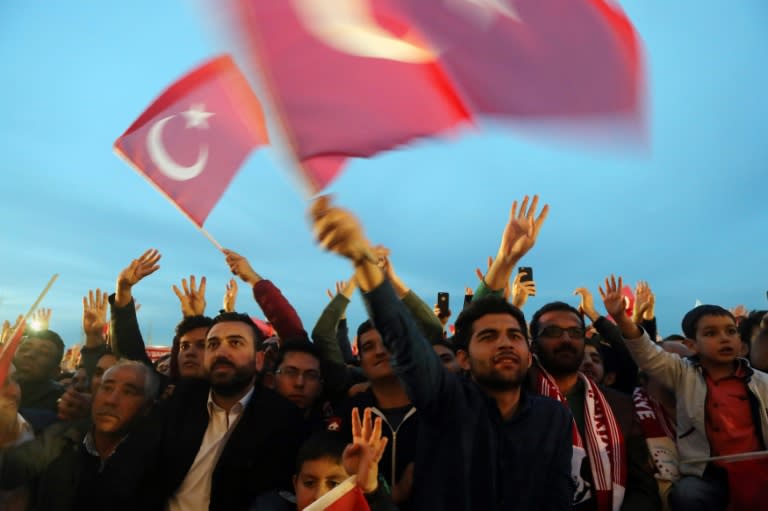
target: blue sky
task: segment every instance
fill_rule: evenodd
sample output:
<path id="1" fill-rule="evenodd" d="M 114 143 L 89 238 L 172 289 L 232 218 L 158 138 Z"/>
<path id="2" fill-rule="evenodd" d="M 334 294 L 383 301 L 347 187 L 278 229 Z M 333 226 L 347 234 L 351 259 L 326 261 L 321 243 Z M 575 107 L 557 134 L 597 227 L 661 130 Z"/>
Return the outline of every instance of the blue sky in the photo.
<path id="1" fill-rule="evenodd" d="M 609 153 L 527 138 L 496 129 L 440 141 L 422 141 L 404 149 L 353 163 L 331 188 L 340 202 L 360 215 L 371 239 L 390 246 L 399 274 L 424 298 L 433 302 L 438 291 L 449 291 L 457 313 L 465 285 L 475 287 L 474 269 L 495 251 L 512 199 L 538 192 L 552 207 L 538 244 L 523 263 L 534 267 L 539 293 L 525 308 L 529 316 L 546 301 L 565 298 L 575 304 L 572 289 L 584 285 L 594 290 L 604 275 L 619 271 L 631 281 L 648 280 L 657 295 L 657 313 L 663 334 L 677 332 L 681 316 L 699 299 L 728 306 L 766 307 L 765 231 L 768 224 L 765 189 L 768 166 L 768 98 L 768 4 L 763 0 L 622 1 L 644 41 L 647 58 L 651 144 L 648 154 Z M 110 150 L 113 142 L 164 88 L 200 62 L 225 50 L 195 5 L 181 0 L 114 2 L 55 2 L 44 5 L 18 0 L 0 3 L 0 59 L 3 63 L 0 106 L 0 170 L 2 177 L 0 275 L 0 319 L 11 318 L 27 309 L 53 272 L 62 275 L 42 305 L 53 309 L 52 327 L 70 344 L 81 341 L 81 297 L 95 287 L 113 291 L 117 272 L 147 248 L 156 247 L 163 253 L 162 268 L 135 288 L 142 328 L 153 344 L 168 344 L 180 313 L 170 286 L 191 274 L 208 276 L 208 313 L 217 311 L 229 274 L 222 255 L 172 206 Z M 326 302 L 325 289 L 351 273 L 348 263 L 316 249 L 306 219 L 306 199 L 270 150 L 260 150 L 249 159 L 207 221 L 206 228 L 224 245 L 249 257 L 256 270 L 276 283 L 295 305 L 309 331 Z M 241 290 L 238 309 L 261 315 L 248 293 Z M 364 319 L 358 297 L 349 312 L 354 324 Z"/>

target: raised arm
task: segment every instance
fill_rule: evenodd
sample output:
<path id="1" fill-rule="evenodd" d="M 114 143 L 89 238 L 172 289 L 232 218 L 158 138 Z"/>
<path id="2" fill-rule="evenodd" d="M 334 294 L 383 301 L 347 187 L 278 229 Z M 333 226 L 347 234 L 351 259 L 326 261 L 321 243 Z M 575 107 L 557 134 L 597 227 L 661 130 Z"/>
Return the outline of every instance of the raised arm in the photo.
<path id="1" fill-rule="evenodd" d="M 395 370 L 416 407 L 424 413 L 437 413 L 446 408 L 458 388 L 458 380 L 446 372 L 430 345 L 419 330 L 410 314 L 385 276 L 357 219 L 349 212 L 333 206 L 328 197 L 320 197 L 312 204 L 311 215 L 314 222 L 314 233 L 321 246 L 350 260 L 355 270 L 355 278 L 364 296 L 369 315 L 395 360 Z"/>
<path id="2" fill-rule="evenodd" d="M 403 302 L 416 322 L 423 335 L 429 340 L 440 339 L 443 333 L 443 326 L 439 318 L 436 316 L 431 308 L 409 288 L 396 272 L 390 258 L 390 250 L 380 245 L 373 248 L 373 252 L 378 261 L 378 264 L 394 288 L 397 295 Z"/>
<path id="3" fill-rule="evenodd" d="M 104 334 L 105 332 L 107 308 L 108 304 L 108 296 L 106 292 L 103 293 L 99 288 L 94 291 L 90 289 L 88 297 L 83 297 L 83 314 L 82 323 L 84 332 L 86 337 L 85 344 L 80 351 L 81 359 L 81 363 L 85 368 L 88 375 L 92 376 L 95 370 L 99 357 L 110 349 L 106 342 Z"/>
<path id="4" fill-rule="evenodd" d="M 139 327 L 136 315 L 135 304 L 132 294 L 132 288 L 144 278 L 158 270 L 161 254 L 155 249 L 149 249 L 137 259 L 135 259 L 118 275 L 115 294 L 109 297 L 110 309 L 110 334 L 113 350 L 117 356 L 146 363 L 151 365 L 151 361 L 146 353 L 145 346 Z"/>
<path id="5" fill-rule="evenodd" d="M 293 307 L 280 291 L 271 281 L 263 279 L 251 266 L 247 259 L 234 251 L 225 248 L 224 252 L 228 266 L 232 272 L 252 287 L 254 297 L 266 318 L 274 327 L 278 336 L 282 339 L 309 338 L 298 315 Z"/>
<path id="6" fill-rule="evenodd" d="M 328 290 L 331 301 L 323 310 L 312 331 L 312 339 L 319 350 L 325 362 L 343 367 L 346 362 L 343 351 L 337 338 L 339 324 L 344 315 L 356 287 L 353 278 L 346 282 L 337 283 L 335 295 Z"/>
<path id="7" fill-rule="evenodd" d="M 678 355 L 666 352 L 650 339 L 648 335 L 625 314 L 625 305 L 622 293 L 623 282 L 621 276 L 617 280 L 613 275 L 605 280 L 605 289 L 601 286 L 599 291 L 608 313 L 616 320 L 630 354 L 639 368 L 660 382 L 669 389 L 675 389 L 682 378 L 685 363 Z"/>

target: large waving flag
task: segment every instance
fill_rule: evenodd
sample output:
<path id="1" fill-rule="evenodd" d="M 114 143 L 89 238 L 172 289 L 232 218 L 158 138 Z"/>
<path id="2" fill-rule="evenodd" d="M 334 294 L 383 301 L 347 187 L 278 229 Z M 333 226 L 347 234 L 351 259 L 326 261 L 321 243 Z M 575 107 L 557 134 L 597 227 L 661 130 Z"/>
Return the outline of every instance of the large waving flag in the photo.
<path id="1" fill-rule="evenodd" d="M 345 157 L 366 157 L 420 137 L 439 134 L 477 116 L 511 119 L 596 120 L 596 116 L 616 115 L 640 118 L 642 91 L 640 43 L 630 21 L 610 0 L 287 0 L 280 1 L 230 0 L 233 10 L 229 27 L 248 56 L 245 62 L 262 77 L 289 145 L 315 187 L 320 189 L 335 175 Z"/>
<path id="2" fill-rule="evenodd" d="M 268 142 L 264 118 L 260 103 L 250 88 L 245 78 L 229 56 L 222 56 L 209 61 L 186 75 L 166 90 L 114 143 L 115 150 L 154 185 L 200 228 L 246 158 L 253 149 Z"/>
<path id="3" fill-rule="evenodd" d="M 415 138 L 444 132 L 467 120 L 468 114 L 431 52 L 420 41 L 416 30 L 402 17 L 393 0 L 377 0 L 372 4 L 358 0 L 283 0 L 279 1 L 233 0 L 232 25 L 264 81 L 289 144 L 313 188 L 320 190 L 333 178 L 346 157 L 366 157 L 408 142 Z"/>
<path id="4" fill-rule="evenodd" d="M 631 23 L 613 0 L 397 0 L 414 24 L 418 26 L 439 57 L 440 64 L 460 93 L 462 99 L 474 113 L 518 117 L 552 117 L 563 118 L 601 114 L 632 114 L 639 111 L 641 98 L 641 56 L 639 39 Z"/>

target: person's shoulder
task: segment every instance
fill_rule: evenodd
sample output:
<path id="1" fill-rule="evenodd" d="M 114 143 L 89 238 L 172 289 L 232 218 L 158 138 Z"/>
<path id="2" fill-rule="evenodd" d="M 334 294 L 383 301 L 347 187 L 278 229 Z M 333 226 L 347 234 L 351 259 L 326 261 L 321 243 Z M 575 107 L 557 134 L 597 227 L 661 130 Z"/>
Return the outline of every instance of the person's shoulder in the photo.
<path id="1" fill-rule="evenodd" d="M 553 398 L 529 392 L 527 392 L 526 397 L 529 401 L 529 405 L 539 413 L 547 414 L 556 417 L 570 418 L 570 411 L 567 406 Z"/>
<path id="2" fill-rule="evenodd" d="M 279 416 L 285 418 L 300 418 L 300 411 L 296 405 L 273 390 L 257 383 L 254 388 L 254 392 L 246 408 L 260 415 L 267 413 L 271 416 Z"/>

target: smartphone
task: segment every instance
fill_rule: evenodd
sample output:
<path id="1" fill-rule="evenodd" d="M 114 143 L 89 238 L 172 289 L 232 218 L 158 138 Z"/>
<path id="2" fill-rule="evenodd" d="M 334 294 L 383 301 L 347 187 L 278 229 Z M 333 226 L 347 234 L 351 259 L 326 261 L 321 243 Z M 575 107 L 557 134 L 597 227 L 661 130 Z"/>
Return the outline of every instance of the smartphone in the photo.
<path id="1" fill-rule="evenodd" d="M 533 281 L 533 271 L 532 267 L 519 267 L 518 269 L 518 273 L 524 273 L 520 280 L 521 284 L 523 282 L 528 282 Z M 535 296 L 535 293 L 532 293 L 531 296 Z"/>
<path id="2" fill-rule="evenodd" d="M 473 294 L 465 294 L 463 308 L 465 308 L 470 305 L 473 299 Z"/>
<path id="3" fill-rule="evenodd" d="M 450 315 L 449 308 L 449 292 L 438 292 L 437 299 L 437 304 L 440 312 L 439 315 L 441 317 L 446 317 Z"/>

